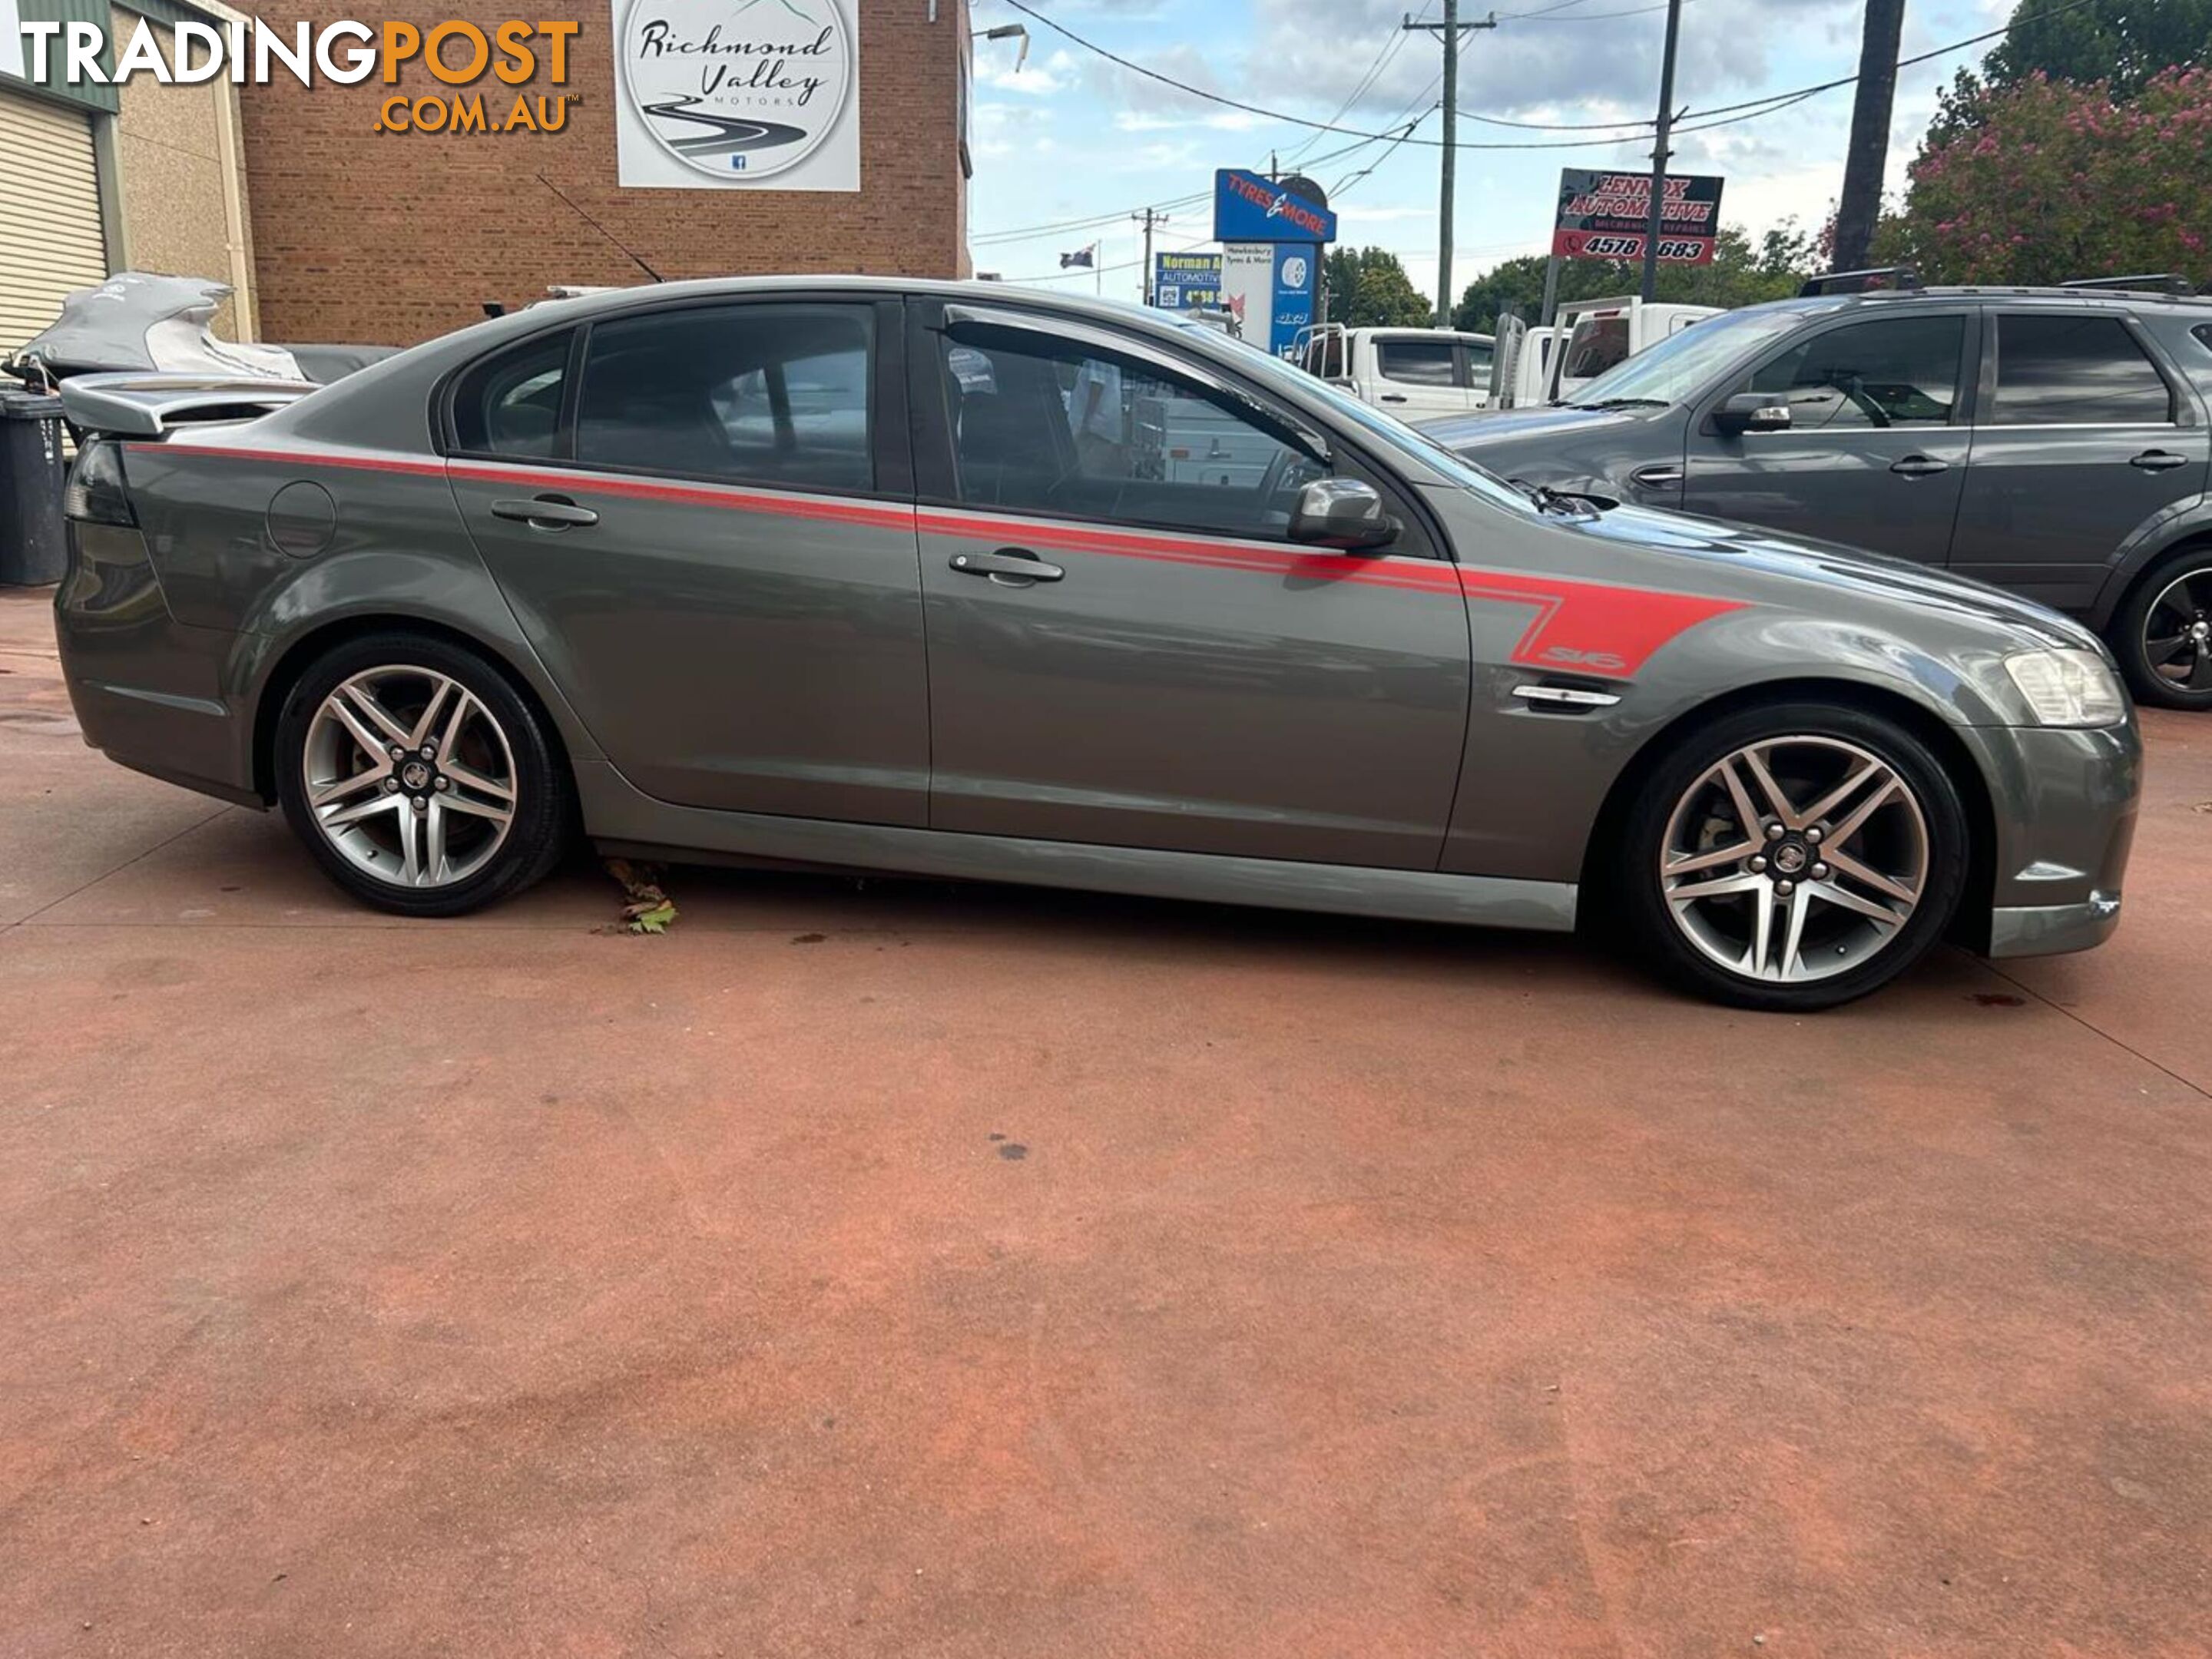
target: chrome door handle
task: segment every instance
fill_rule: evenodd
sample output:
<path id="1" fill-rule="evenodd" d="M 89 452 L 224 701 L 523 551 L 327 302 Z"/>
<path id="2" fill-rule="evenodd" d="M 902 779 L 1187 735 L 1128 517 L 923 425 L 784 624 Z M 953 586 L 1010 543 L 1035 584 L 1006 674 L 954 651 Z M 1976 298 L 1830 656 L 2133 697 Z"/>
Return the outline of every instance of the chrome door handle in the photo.
<path id="1" fill-rule="evenodd" d="M 1562 709 L 1580 710 L 1612 707 L 1622 702 L 1620 695 L 1586 689 L 1525 683 L 1512 688 L 1511 695 L 1534 706 Z"/>
<path id="2" fill-rule="evenodd" d="M 1933 476 L 1948 471 L 1949 464 L 1922 455 L 1913 455 L 1901 459 L 1892 465 L 1889 469 L 1893 473 L 1909 477 L 1917 477 Z"/>
<path id="3" fill-rule="evenodd" d="M 492 502 L 490 513 L 501 519 L 525 523 L 536 529 L 552 531 L 594 526 L 600 520 L 598 513 L 562 496 L 548 495 L 527 500 L 503 500 Z"/>
<path id="4" fill-rule="evenodd" d="M 1686 474 L 1683 467 L 1669 465 L 1655 465 L 1638 469 L 1631 474 L 1631 482 L 1641 489 L 1669 489 L 1680 485 L 1684 481 Z"/>
<path id="5" fill-rule="evenodd" d="M 1065 574 L 1063 568 L 1044 562 L 1029 550 L 1008 548 L 988 553 L 956 554 L 950 559 L 950 568 L 959 574 L 989 578 L 1003 586 L 1022 586 L 1060 580 Z"/>
<path id="6" fill-rule="evenodd" d="M 2187 457 L 2154 448 L 2131 459 L 2130 465 L 2139 470 L 2148 471 L 2163 471 L 2187 465 Z"/>

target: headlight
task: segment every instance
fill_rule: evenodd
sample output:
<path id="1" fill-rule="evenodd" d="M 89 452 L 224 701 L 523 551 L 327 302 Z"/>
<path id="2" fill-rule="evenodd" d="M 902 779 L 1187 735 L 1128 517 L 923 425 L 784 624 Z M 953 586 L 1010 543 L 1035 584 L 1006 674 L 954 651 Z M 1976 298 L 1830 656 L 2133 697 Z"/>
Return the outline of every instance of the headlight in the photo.
<path id="1" fill-rule="evenodd" d="M 2125 701 L 2118 680 L 2100 654 L 2089 649 L 2052 649 L 2027 652 L 2007 658 L 2004 663 L 2011 678 L 2039 721 L 2045 726 L 2075 727 L 2101 726 L 2117 724 L 2125 717 Z"/>

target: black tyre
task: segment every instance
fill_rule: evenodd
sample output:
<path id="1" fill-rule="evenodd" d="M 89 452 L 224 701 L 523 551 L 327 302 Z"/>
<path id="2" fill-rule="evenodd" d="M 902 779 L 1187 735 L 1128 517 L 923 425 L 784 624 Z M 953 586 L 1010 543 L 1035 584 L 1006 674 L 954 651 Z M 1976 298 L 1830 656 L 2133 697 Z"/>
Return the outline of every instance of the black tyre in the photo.
<path id="1" fill-rule="evenodd" d="M 1626 817 L 1611 873 L 1610 894 L 1632 943 L 1665 978 L 1708 998 L 1744 1007 L 1800 1013 L 1834 1006 L 1867 994 L 1903 973 L 1945 933 L 1964 893 L 1970 859 L 1968 821 L 1956 787 L 1923 740 L 1894 721 L 1848 706 L 1805 702 L 1727 714 L 1683 739 L 1657 764 Z"/>
<path id="2" fill-rule="evenodd" d="M 2151 706 L 2193 710 L 2212 709 L 2212 544 L 2185 550 L 2153 570 L 2137 584 L 2112 618 L 2107 638 L 2137 701 Z"/>
<path id="3" fill-rule="evenodd" d="M 543 718 L 501 670 L 475 652 L 430 635 L 394 631 L 346 641 L 314 662 L 289 691 L 274 738 L 276 773 L 283 809 L 294 830 L 332 880 L 367 904 L 396 914 L 422 917 L 459 915 L 506 898 L 543 878 L 560 859 L 570 820 L 571 781 Z"/>

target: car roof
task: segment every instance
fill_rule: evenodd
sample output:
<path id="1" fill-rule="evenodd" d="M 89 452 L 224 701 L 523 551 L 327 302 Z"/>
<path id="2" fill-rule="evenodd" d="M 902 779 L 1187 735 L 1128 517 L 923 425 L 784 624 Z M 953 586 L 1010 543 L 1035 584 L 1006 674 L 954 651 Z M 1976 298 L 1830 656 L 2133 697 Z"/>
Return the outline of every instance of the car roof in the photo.
<path id="1" fill-rule="evenodd" d="M 2093 289 L 2036 285 L 1961 284 L 1793 297 L 1743 309 L 1766 311 L 1796 311 L 1813 314 L 1868 307 L 1889 307 L 1932 302 L 1995 300 L 2037 305 L 2077 307 L 2086 305 L 2112 309 L 2203 310 L 2212 307 L 2212 295 L 2176 295 L 2148 289 Z"/>

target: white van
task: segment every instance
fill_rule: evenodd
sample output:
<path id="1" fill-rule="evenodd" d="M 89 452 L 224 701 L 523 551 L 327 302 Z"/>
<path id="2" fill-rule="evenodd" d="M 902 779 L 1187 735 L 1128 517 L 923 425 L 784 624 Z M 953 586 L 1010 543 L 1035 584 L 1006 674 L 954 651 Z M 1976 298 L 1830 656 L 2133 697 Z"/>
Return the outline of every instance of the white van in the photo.
<path id="1" fill-rule="evenodd" d="M 1488 407 L 1494 340 L 1490 335 L 1416 328 L 1347 328 L 1339 324 L 1304 330 L 1294 345 L 1292 360 L 1316 376 L 1347 390 L 1362 401 L 1413 422 L 1475 411 Z"/>

